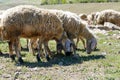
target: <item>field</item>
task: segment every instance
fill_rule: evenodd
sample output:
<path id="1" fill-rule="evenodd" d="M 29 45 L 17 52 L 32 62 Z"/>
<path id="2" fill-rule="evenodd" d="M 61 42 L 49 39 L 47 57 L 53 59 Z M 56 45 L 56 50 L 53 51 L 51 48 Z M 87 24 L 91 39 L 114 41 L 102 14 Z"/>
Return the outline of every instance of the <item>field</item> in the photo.
<path id="1" fill-rule="evenodd" d="M 120 35 L 120 31 L 115 30 L 113 31 L 107 31 L 101 30 L 103 31 L 96 30 L 98 31 L 94 31 L 97 37 L 98 43 L 97 47 L 98 49 L 90 54 L 89 55 L 83 50 L 83 46 L 80 40 L 79 45 L 80 50 L 76 52 L 79 55 L 77 59 L 76 59 L 72 56 L 67 57 L 63 54 L 59 55 L 56 55 L 56 53 L 54 53 L 55 55 L 53 59 L 51 59 L 48 63 L 43 57 L 42 62 L 37 63 L 36 57 L 29 53 L 28 54 L 28 50 L 25 49 L 26 45 L 26 41 L 25 39 L 21 39 L 21 43 L 24 48 L 21 53 L 25 63 L 21 65 L 16 64 L 16 63 L 11 61 L 8 54 L 9 50 L 8 49 L 8 44 L 5 42 L 0 42 L 0 48 L 3 53 L 3 54 L 0 55 L 0 80 L 120 80 Z M 39 3 L 35 2 L 33 3 L 23 2 L 15 3 L 17 2 L 9 3 L 3 2 L 5 3 L 0 3 L 0 9 L 6 9 L 14 6 L 20 4 L 31 4 L 36 5 L 43 8 L 58 9 L 66 10 L 74 12 L 78 14 L 80 13 L 84 13 L 88 14 L 92 12 L 100 11 L 106 9 L 112 9 L 120 11 L 120 3 L 88 3 L 74 4 L 54 5 L 48 5 L 40 6 Z M 50 41 L 49 45 L 52 51 L 55 51 L 55 43 L 54 41 Z M 17 0 L 20 1 L 22 0 Z M 16 0 L 12 0 L 14 1 Z"/>

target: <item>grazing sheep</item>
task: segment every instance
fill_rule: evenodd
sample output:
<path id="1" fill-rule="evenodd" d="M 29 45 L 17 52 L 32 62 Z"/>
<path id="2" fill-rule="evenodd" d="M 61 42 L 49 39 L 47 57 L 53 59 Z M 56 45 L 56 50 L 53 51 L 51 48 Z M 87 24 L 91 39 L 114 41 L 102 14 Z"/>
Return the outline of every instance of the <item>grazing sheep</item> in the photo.
<path id="1" fill-rule="evenodd" d="M 63 27 L 65 31 L 67 34 L 68 38 L 72 41 L 74 49 L 74 54 L 76 54 L 76 49 L 75 44 L 73 40 L 75 38 L 81 37 L 81 38 L 83 41 L 84 47 L 85 47 L 88 54 L 92 52 L 91 51 L 95 49 L 97 44 L 96 38 L 95 37 L 92 33 L 88 28 L 89 25 L 85 22 L 87 21 L 83 21 L 82 18 L 81 20 L 79 16 L 74 13 L 68 12 L 69 11 L 55 10 L 48 10 L 51 11 L 53 13 L 54 13 L 61 19 L 63 23 Z M 86 40 L 86 46 L 84 40 L 82 39 L 85 38 Z M 71 54 L 66 52 L 66 55 L 70 55 Z M 56 50 L 59 52 L 62 52 L 58 50 Z M 48 45 L 45 46 L 48 47 Z M 71 46 L 70 44 L 69 46 Z M 58 45 L 57 47 L 59 47 Z"/>
<path id="2" fill-rule="evenodd" d="M 18 46 L 20 43 L 19 41 L 21 37 L 26 38 L 30 38 L 28 39 L 35 38 L 39 38 L 38 45 L 39 43 L 38 48 L 37 60 L 40 61 L 40 53 L 42 52 L 41 48 L 41 44 L 45 42 L 47 42 L 52 39 L 57 40 L 55 41 L 60 41 L 61 39 L 62 33 L 63 35 L 63 30 L 64 30 L 62 26 L 61 20 L 54 14 L 50 11 L 46 9 L 41 9 L 34 6 L 26 5 L 20 5 L 6 10 L 4 13 L 1 18 L 0 29 L 0 34 L 1 40 L 9 40 L 9 46 L 10 54 L 9 54 L 13 61 L 15 58 L 13 56 L 13 48 L 11 47 L 14 47 L 16 54 L 18 58 L 18 62 L 23 63 L 23 60 L 20 53 L 20 48 L 19 50 Z"/>
<path id="3" fill-rule="evenodd" d="M 72 41 L 74 49 L 74 54 L 76 54 L 76 49 L 75 44 L 73 40 L 74 39 L 80 37 L 81 37 L 81 38 L 83 41 L 83 43 L 85 47 L 88 54 L 90 54 L 92 50 L 94 50 L 96 48 L 97 42 L 95 36 L 93 34 L 88 28 L 89 25 L 85 22 L 87 21 L 83 21 L 79 16 L 74 13 L 73 13 L 66 11 L 67 12 L 60 10 L 50 10 L 51 12 L 56 14 L 62 21 L 63 23 L 63 27 L 65 31 L 67 34 L 68 38 Z M 86 39 L 86 46 L 85 44 L 85 40 L 84 42 L 83 38 Z M 70 55 L 71 54 L 66 52 L 66 55 Z M 58 45 L 60 44 L 57 44 L 57 47 L 60 47 Z M 60 51 L 56 50 L 59 52 L 62 52 Z M 48 45 L 45 46 L 48 47 Z"/>
<path id="4" fill-rule="evenodd" d="M 59 19 L 61 19 L 63 23 L 63 27 L 68 36 L 68 37 L 73 43 L 74 49 L 74 53 L 76 53 L 75 47 L 75 43 L 74 43 L 73 39 L 79 37 L 80 36 L 86 39 L 86 49 L 87 53 L 91 53 L 92 50 L 95 49 L 95 48 L 97 44 L 96 38 L 95 37 L 91 31 L 90 31 L 88 27 L 89 25 L 85 22 L 87 21 L 83 21 L 82 18 L 81 20 L 79 16 L 74 13 L 66 11 L 58 10 L 49 10 L 54 13 L 59 17 L 61 18 Z"/>
<path id="5" fill-rule="evenodd" d="M 104 10 L 98 13 L 100 14 L 96 17 L 95 21 L 96 19 L 96 24 L 100 24 L 104 25 L 105 22 L 109 22 L 114 24 L 118 26 L 120 26 L 120 12 L 113 10 Z"/>

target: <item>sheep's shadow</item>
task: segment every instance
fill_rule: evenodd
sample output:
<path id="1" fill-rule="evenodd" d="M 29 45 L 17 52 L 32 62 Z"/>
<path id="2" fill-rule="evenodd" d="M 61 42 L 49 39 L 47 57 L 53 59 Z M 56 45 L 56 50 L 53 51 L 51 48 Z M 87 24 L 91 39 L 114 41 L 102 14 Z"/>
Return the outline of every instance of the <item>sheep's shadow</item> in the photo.
<path id="1" fill-rule="evenodd" d="M 77 56 L 77 58 L 76 58 L 73 56 L 66 56 L 62 54 L 58 54 L 60 55 L 56 54 L 54 57 L 54 58 L 47 62 L 36 62 L 38 61 L 34 62 L 27 62 L 25 61 L 22 65 L 22 66 L 26 66 L 31 68 L 38 67 L 52 67 L 53 65 L 66 66 L 72 65 L 75 64 L 81 64 L 86 61 L 93 60 L 101 59 L 105 59 L 105 56 L 101 55 L 95 55 L 81 56 Z"/>
<path id="2" fill-rule="evenodd" d="M 10 58 L 9 53 L 2 52 L 1 54 L 0 52 L 0 57 L 9 58 Z M 23 58 L 24 56 L 25 58 L 26 54 L 21 54 Z M 14 53 L 13 55 L 16 57 L 16 55 Z"/>
<path id="3" fill-rule="evenodd" d="M 2 53 L 4 52 L 0 53 L 0 57 L 9 58 L 9 53 Z"/>
<path id="4" fill-rule="evenodd" d="M 30 50 L 26 47 L 21 47 L 21 51 L 28 51 Z"/>
<path id="5" fill-rule="evenodd" d="M 75 50 L 85 52 L 87 50 L 85 49 L 78 48 Z M 93 51 L 99 51 L 101 50 L 97 48 Z"/>
<path id="6" fill-rule="evenodd" d="M 37 59 L 36 62 L 24 61 L 24 63 L 18 66 L 26 66 L 31 68 L 38 67 L 52 67 L 53 65 L 66 66 L 72 65 L 75 64 L 81 64 L 86 61 L 92 60 L 105 59 L 105 56 L 101 55 L 96 55 L 92 54 L 92 55 L 81 56 L 77 55 L 77 58 L 72 55 L 70 56 L 66 56 L 63 54 L 55 54 L 51 60 L 47 62 L 44 62 L 40 61 L 42 62 L 37 62 Z M 1 55 L 0 53 L 0 57 L 9 58 L 9 53 L 2 53 Z M 22 54 L 22 57 L 26 57 L 26 54 Z M 16 61 L 15 66 L 17 63 Z"/>

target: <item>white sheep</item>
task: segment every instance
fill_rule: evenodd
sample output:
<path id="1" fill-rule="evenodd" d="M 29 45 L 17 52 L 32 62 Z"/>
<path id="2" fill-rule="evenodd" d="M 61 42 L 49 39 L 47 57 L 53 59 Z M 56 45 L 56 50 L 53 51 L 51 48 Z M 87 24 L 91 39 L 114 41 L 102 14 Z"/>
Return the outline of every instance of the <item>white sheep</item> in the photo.
<path id="1" fill-rule="evenodd" d="M 120 12 L 113 10 L 111 10 L 107 9 L 109 10 L 104 10 L 100 12 L 99 13 L 99 14 L 95 20 L 96 20 L 96 24 L 103 24 L 103 26 L 105 22 L 109 22 L 114 24 L 118 26 L 120 26 Z"/>
<path id="2" fill-rule="evenodd" d="M 82 18 L 81 20 L 79 16 L 74 13 L 68 11 L 56 10 L 49 10 L 51 11 L 57 15 L 61 19 L 63 23 L 63 27 L 68 36 L 69 39 L 73 42 L 74 46 L 74 53 L 76 53 L 75 49 L 75 45 L 73 39 L 74 39 L 80 36 L 86 39 L 86 49 L 87 53 L 91 53 L 92 50 L 95 49 L 95 48 L 97 44 L 96 38 L 95 37 L 88 27 L 89 25 L 85 22 L 87 21 L 83 21 Z"/>
<path id="3" fill-rule="evenodd" d="M 42 52 L 41 48 L 41 44 L 45 42 L 47 42 L 52 39 L 57 40 L 55 41 L 60 41 L 64 29 L 63 29 L 61 20 L 54 14 L 50 11 L 46 9 L 41 9 L 34 6 L 28 5 L 20 5 L 6 10 L 2 16 L 1 18 L 0 27 L 0 34 L 1 40 L 9 40 L 9 46 L 10 54 L 9 54 L 14 61 L 12 46 L 13 48 L 13 44 L 14 46 L 16 54 L 18 58 L 18 62 L 23 63 L 23 60 L 21 56 L 20 51 L 18 47 L 19 43 L 19 39 L 22 37 L 25 38 L 29 38 L 29 39 L 33 38 L 37 38 L 39 39 L 38 43 L 39 41 L 38 49 L 39 47 L 37 58 L 38 62 L 40 59 L 40 53 Z"/>
<path id="4" fill-rule="evenodd" d="M 91 53 L 91 51 L 95 49 L 97 44 L 96 38 L 95 37 L 91 31 L 89 30 L 88 26 L 89 26 L 86 21 L 84 21 L 79 17 L 81 16 L 79 16 L 74 13 L 66 11 L 58 10 L 50 10 L 51 12 L 55 14 L 61 19 L 63 23 L 63 27 L 65 31 L 67 34 L 68 38 L 72 41 L 74 48 L 74 52 L 76 55 L 76 49 L 75 44 L 73 40 L 73 39 L 81 37 L 82 39 L 87 52 L 87 53 Z M 86 39 L 86 46 L 85 44 L 85 40 L 84 42 L 83 38 Z M 66 55 L 70 55 L 69 51 L 68 54 L 66 51 Z M 60 51 L 56 50 L 59 52 L 62 52 Z M 48 47 L 48 45 L 45 46 Z"/>

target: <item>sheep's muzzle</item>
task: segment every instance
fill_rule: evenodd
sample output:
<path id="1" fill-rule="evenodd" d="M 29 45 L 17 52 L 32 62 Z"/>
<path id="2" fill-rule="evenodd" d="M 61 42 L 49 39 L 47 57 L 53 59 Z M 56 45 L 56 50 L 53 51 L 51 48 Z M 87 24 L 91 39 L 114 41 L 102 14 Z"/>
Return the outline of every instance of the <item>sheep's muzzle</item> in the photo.
<path id="1" fill-rule="evenodd" d="M 66 57 L 67 56 L 69 56 L 73 53 L 71 52 L 65 52 Z"/>

